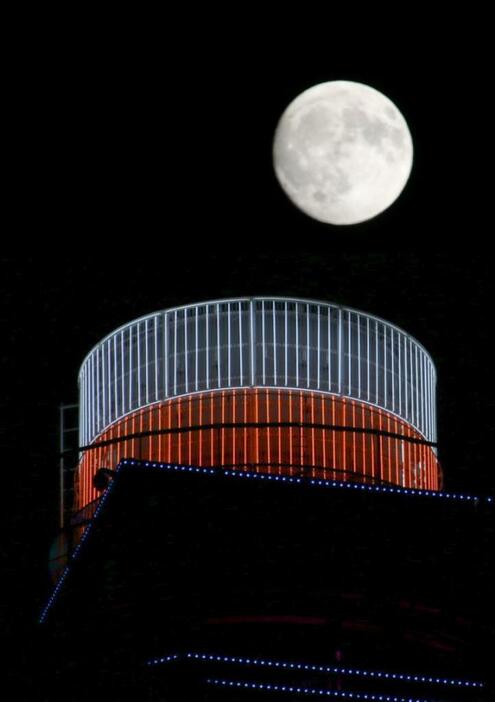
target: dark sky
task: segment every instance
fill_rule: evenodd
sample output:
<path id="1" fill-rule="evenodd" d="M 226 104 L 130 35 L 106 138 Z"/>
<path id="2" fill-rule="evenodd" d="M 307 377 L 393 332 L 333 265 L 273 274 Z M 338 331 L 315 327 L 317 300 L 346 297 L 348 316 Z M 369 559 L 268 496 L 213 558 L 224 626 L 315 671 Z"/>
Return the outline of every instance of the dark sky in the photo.
<path id="1" fill-rule="evenodd" d="M 491 241 L 494 176 L 485 165 L 494 160 L 487 87 L 492 79 L 481 47 L 465 52 L 454 38 L 390 45 L 384 40 L 355 47 L 354 40 L 300 45 L 285 35 L 259 45 L 255 35 L 239 43 L 222 35 L 187 48 L 188 58 L 163 44 L 136 49 L 129 36 L 122 46 L 97 51 L 91 42 L 48 44 L 29 63 L 22 89 L 22 108 L 18 108 L 19 159 L 14 175 L 24 196 L 16 198 L 9 245 L 1 257 L 2 361 L 5 371 L 1 448 L 12 464 L 14 518 L 10 532 L 14 549 L 21 554 L 21 578 L 15 579 L 31 612 L 46 596 L 45 565 L 49 544 L 56 532 L 58 403 L 77 401 L 77 372 L 84 355 L 106 333 L 135 317 L 168 306 L 224 296 L 267 294 L 310 297 L 349 305 L 388 319 L 414 335 L 430 352 L 437 366 L 439 450 L 448 488 L 466 492 L 495 491 L 492 455 L 495 422 L 492 326 L 495 285 Z M 279 115 L 297 94 L 318 82 L 340 79 L 360 81 L 381 90 L 398 106 L 408 122 L 414 142 L 415 159 L 411 177 L 402 195 L 390 209 L 367 223 L 339 228 L 312 221 L 293 207 L 277 185 L 271 166 L 271 142 Z"/>

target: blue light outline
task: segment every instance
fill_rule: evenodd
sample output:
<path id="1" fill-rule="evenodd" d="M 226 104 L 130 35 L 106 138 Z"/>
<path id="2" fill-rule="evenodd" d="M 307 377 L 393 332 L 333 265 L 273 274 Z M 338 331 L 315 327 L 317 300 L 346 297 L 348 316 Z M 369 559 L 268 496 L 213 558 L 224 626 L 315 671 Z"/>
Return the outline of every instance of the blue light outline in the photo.
<path id="1" fill-rule="evenodd" d="M 230 687 L 260 690 L 272 692 L 287 692 L 295 694 L 315 695 L 360 700 L 369 700 L 372 702 L 432 702 L 424 698 L 417 698 L 375 693 L 369 693 L 335 690 L 331 690 L 320 688 L 311 688 L 273 683 L 255 683 L 248 681 L 243 681 L 207 678 L 205 682 L 210 685 L 218 687 Z"/>
<path id="2" fill-rule="evenodd" d="M 350 489 L 383 494 L 399 494 L 414 497 L 440 498 L 474 503 L 481 502 L 493 503 L 493 497 L 446 492 L 409 488 L 403 488 L 396 486 L 372 485 L 364 483 L 355 483 L 348 481 L 329 480 L 273 475 L 268 473 L 239 470 L 232 470 L 212 467 L 208 468 L 171 463 L 165 463 L 127 459 L 123 459 L 118 466 L 136 466 L 179 472 L 199 473 L 221 475 L 227 477 L 254 479 L 291 484 L 308 485 L 306 486 L 340 489 Z"/>
<path id="3" fill-rule="evenodd" d="M 257 657 L 229 656 L 207 653 L 188 652 L 171 654 L 160 658 L 156 658 L 146 661 L 146 665 L 153 666 L 180 660 L 193 660 L 233 664 L 246 665 L 254 667 L 262 667 L 275 669 L 309 671 L 313 672 L 339 674 L 374 680 L 380 680 L 422 683 L 429 683 L 449 686 L 462 687 L 483 688 L 485 684 L 479 681 L 454 679 L 424 675 L 367 670 L 360 668 L 344 667 L 304 663 L 276 660 L 264 657 Z"/>

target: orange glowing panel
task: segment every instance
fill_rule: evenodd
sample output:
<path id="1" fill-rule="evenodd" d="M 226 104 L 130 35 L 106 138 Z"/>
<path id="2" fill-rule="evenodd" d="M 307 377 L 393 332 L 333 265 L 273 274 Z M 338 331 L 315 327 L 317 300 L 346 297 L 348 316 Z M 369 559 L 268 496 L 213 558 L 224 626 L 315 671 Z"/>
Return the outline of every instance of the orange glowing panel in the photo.
<path id="1" fill-rule="evenodd" d="M 86 451 L 80 463 L 76 504 L 77 510 L 98 496 L 92 485 L 92 479 L 97 469 L 103 465 L 112 467 L 122 456 L 179 463 L 186 461 L 193 465 L 233 466 L 290 475 L 302 473 L 308 475 L 307 466 L 313 466 L 310 474 L 331 478 L 374 481 L 380 479 L 409 487 L 424 487 L 435 490 L 441 486 L 441 472 L 433 449 L 427 445 L 409 442 L 408 438 L 421 440 L 422 436 L 406 422 L 374 406 L 319 392 L 252 388 L 235 390 L 210 391 L 165 401 L 140 410 L 119 420 L 96 438 L 95 448 Z M 128 435 L 157 430 L 157 436 L 127 439 Z M 103 448 L 97 443 L 115 439 L 116 443 Z M 383 437 L 379 431 L 391 431 L 399 437 Z M 355 431 L 327 428 L 331 426 L 348 427 Z M 269 429 L 267 423 L 275 424 Z"/>

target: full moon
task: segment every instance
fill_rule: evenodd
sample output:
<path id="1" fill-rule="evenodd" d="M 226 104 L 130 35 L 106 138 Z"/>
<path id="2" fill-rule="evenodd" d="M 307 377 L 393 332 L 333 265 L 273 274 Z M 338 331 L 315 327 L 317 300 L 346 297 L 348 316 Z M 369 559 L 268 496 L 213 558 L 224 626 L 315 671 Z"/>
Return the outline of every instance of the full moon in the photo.
<path id="1" fill-rule="evenodd" d="M 301 210 L 316 220 L 337 225 L 355 224 L 373 218 L 391 205 L 403 190 L 411 171 L 413 156 L 412 139 L 405 119 L 393 103 L 381 93 L 367 85 L 348 81 L 333 81 L 313 86 L 296 97 L 283 113 L 275 132 L 273 148 L 274 169 L 278 180 L 291 201 Z"/>

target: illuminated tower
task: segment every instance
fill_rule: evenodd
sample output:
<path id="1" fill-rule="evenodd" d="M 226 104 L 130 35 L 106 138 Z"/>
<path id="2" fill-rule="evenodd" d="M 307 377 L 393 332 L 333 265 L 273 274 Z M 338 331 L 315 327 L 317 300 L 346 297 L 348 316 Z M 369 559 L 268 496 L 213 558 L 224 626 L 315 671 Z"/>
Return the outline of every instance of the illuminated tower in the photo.
<path id="1" fill-rule="evenodd" d="M 403 330 L 372 315 L 341 306 L 311 300 L 258 297 L 211 301 L 160 311 L 126 324 L 103 339 L 85 358 L 80 371 L 80 445 L 90 448 L 83 452 L 78 471 L 75 510 L 79 510 L 100 496 L 93 486 L 93 476 L 100 466 L 114 467 L 123 456 L 189 465 L 225 467 L 283 475 L 304 475 L 356 482 L 397 484 L 405 487 L 438 490 L 442 485 L 441 471 L 434 448 L 436 440 L 435 366 L 424 348 Z"/>

